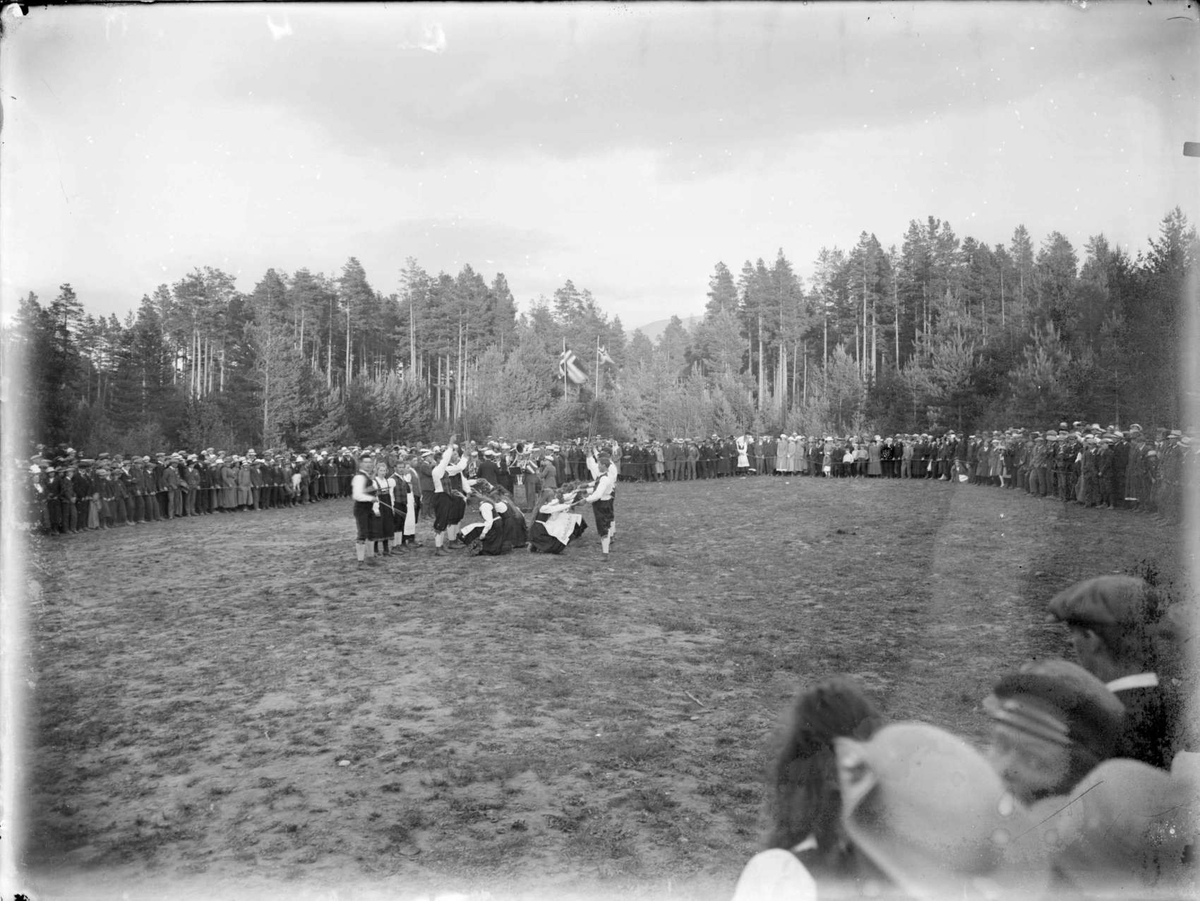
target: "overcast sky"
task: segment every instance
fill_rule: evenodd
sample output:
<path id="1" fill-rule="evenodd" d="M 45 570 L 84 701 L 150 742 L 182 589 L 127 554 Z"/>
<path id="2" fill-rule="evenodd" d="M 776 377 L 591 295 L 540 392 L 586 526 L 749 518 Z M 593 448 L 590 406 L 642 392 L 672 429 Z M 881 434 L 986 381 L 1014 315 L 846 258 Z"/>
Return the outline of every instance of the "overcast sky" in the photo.
<path id="1" fill-rule="evenodd" d="M 470 264 L 489 281 L 502 271 L 522 307 L 571 279 L 630 327 L 673 314 L 699 314 L 714 266 L 785 253 L 806 276 L 821 246 L 852 246 L 863 229 L 899 246 L 909 220 L 934 215 L 987 244 L 1005 243 L 1023 222 L 1039 245 L 1051 230 L 1062 231 L 1079 250 L 1097 232 L 1136 254 L 1175 204 L 1197 222 L 1200 160 L 1182 157 L 1183 141 L 1200 139 L 1200 24 L 1186 3 L 1077 4 L 521 5 L 197 4 L 35 8 L 22 20 L 8 14 L 0 71 L 4 117 L 0 161 L 0 270 L 5 308 L 32 289 L 46 304 L 70 281 L 89 312 L 123 316 L 159 284 L 172 284 L 198 265 L 223 268 L 248 292 L 268 268 L 336 273 L 355 255 L 378 291 L 395 292 L 406 256 L 434 274 Z"/>

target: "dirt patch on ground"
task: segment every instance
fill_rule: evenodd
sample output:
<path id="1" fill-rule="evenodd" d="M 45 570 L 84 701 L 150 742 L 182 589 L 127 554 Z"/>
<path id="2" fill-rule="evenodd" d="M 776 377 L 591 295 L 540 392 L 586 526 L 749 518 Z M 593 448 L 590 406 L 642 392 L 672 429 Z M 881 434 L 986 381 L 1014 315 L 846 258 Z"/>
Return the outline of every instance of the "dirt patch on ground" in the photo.
<path id="1" fill-rule="evenodd" d="M 41 897 L 185 897 L 394 898 L 450 891 L 486 891 L 497 897 L 728 897 L 741 865 L 756 849 L 767 741 L 789 696 L 807 681 L 840 671 L 855 676 L 895 719 L 920 718 L 977 739 L 985 732 L 980 701 L 997 674 L 1033 657 L 1069 654 L 1064 630 L 1044 623 L 1044 601 L 1079 577 L 1131 568 L 1144 558 L 1174 567 L 1173 533 L 1141 516 L 1036 500 L 1016 491 L 923 483 L 765 478 L 619 487 L 613 557 L 603 559 L 594 530 L 560 557 L 433 558 L 430 546 L 361 571 L 355 563 L 348 501 L 296 509 L 204 517 L 38 542 L 30 558 L 28 820 L 24 858 L 29 890 Z"/>

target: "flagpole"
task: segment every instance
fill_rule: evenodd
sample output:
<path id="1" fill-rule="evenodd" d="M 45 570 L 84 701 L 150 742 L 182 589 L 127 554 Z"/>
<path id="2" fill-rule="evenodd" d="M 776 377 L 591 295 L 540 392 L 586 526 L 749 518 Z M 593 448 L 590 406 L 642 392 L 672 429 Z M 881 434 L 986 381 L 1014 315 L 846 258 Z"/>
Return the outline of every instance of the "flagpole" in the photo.
<path id="1" fill-rule="evenodd" d="M 596 341 L 595 362 L 595 374 L 594 399 L 598 402 L 600 389 L 599 370 L 599 337 L 597 333 Z"/>
<path id="2" fill-rule="evenodd" d="M 566 400 L 567 390 L 566 386 L 567 376 L 567 368 L 566 351 L 565 334 L 563 337 L 563 354 L 562 361 L 563 383 L 563 395 L 564 401 Z"/>

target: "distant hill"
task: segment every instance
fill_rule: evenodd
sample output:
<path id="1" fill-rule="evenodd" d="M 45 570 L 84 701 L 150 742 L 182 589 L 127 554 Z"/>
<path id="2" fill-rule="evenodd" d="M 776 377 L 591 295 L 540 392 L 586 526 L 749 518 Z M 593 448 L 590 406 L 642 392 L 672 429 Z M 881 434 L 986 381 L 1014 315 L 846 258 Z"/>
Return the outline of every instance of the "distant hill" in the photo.
<path id="1" fill-rule="evenodd" d="M 636 327 L 631 331 L 640 331 L 652 342 L 656 342 L 670 321 L 670 317 L 664 319 L 658 320 Z M 702 320 L 703 317 L 699 315 L 695 315 L 680 318 L 686 328 L 690 328 L 695 324 Z"/>

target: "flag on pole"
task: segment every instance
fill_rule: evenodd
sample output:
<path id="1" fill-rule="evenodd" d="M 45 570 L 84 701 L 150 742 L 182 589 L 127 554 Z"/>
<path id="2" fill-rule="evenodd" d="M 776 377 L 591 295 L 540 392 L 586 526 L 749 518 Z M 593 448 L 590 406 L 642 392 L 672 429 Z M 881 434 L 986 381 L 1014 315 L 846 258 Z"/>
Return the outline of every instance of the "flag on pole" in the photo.
<path id="1" fill-rule="evenodd" d="M 599 362 L 612 365 L 617 365 L 615 360 L 610 355 L 605 347 L 600 346 L 598 350 Z"/>
<path id="2" fill-rule="evenodd" d="M 578 359 L 572 350 L 564 350 L 560 356 L 559 367 L 559 375 L 577 385 L 584 384 L 587 380 L 587 376 L 585 372 L 578 364 Z"/>

